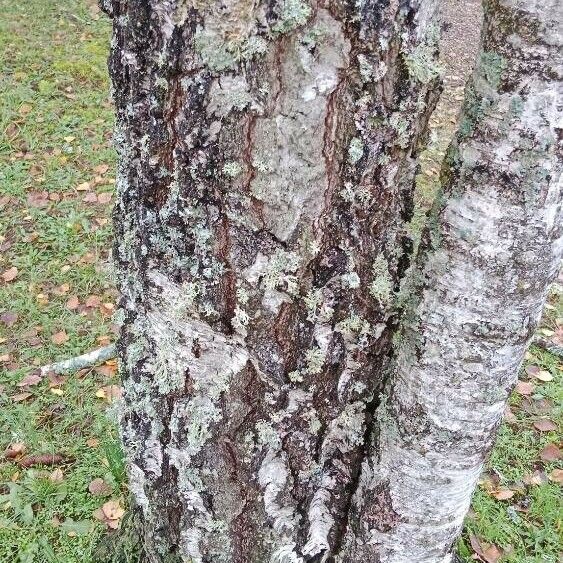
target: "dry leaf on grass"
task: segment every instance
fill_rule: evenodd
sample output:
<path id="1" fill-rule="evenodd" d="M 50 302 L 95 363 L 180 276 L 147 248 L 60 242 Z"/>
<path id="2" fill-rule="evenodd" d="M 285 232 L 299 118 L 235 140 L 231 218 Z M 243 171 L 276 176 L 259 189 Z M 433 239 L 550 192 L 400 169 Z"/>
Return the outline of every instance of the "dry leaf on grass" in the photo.
<path id="1" fill-rule="evenodd" d="M 125 511 L 117 500 L 110 500 L 105 503 L 93 513 L 94 518 L 103 522 L 108 528 L 113 529 L 119 528 L 121 518 L 125 515 Z"/>
<path id="2" fill-rule="evenodd" d="M 515 390 L 518 394 L 522 395 L 527 396 L 531 395 L 533 392 L 535 387 L 533 383 L 525 381 L 518 381 Z"/>
<path id="3" fill-rule="evenodd" d="M 539 419 L 533 423 L 533 426 L 538 430 L 542 432 L 549 432 L 557 430 L 557 426 L 552 420 L 548 419 Z"/>
<path id="4" fill-rule="evenodd" d="M 17 387 L 25 387 L 32 386 L 36 385 L 42 381 L 42 377 L 38 371 L 34 371 L 24 376 L 17 384 Z"/>
<path id="5" fill-rule="evenodd" d="M 513 497 L 515 493 L 514 491 L 507 489 L 502 489 L 495 492 L 491 493 L 497 500 L 507 500 Z"/>
<path id="6" fill-rule="evenodd" d="M 12 460 L 24 454 L 26 449 L 25 443 L 21 442 L 16 442 L 9 445 L 4 452 L 4 458 Z"/>
<path id="7" fill-rule="evenodd" d="M 555 444 L 551 443 L 544 447 L 540 453 L 540 457 L 542 460 L 547 462 L 560 460 L 562 456 L 561 451 Z"/>
<path id="8" fill-rule="evenodd" d="M 65 331 L 64 330 L 56 333 L 52 335 L 51 339 L 53 343 L 57 345 L 61 345 L 65 343 L 69 340 L 69 337 Z"/>
<path id="9" fill-rule="evenodd" d="M 100 478 L 96 478 L 88 484 L 88 489 L 91 494 L 95 496 L 106 496 L 111 495 L 112 489 L 104 480 Z"/>
<path id="10" fill-rule="evenodd" d="M 1 275 L 2 279 L 6 282 L 10 282 L 14 280 L 18 275 L 18 269 L 15 267 L 11 267 L 3 272 Z"/>

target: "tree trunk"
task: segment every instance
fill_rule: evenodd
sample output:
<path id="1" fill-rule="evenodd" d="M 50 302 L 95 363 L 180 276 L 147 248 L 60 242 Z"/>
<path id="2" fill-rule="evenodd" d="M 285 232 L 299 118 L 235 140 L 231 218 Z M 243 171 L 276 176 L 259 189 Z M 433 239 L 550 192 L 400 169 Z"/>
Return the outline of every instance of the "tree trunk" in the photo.
<path id="1" fill-rule="evenodd" d="M 451 547 L 458 535 L 485 458 L 491 446 L 528 345 L 539 320 L 549 284 L 560 266 L 562 241 L 561 127 L 562 119 L 563 25 L 559 0 L 486 0 L 480 60 L 468 86 L 458 137 L 450 148 L 442 174 L 444 193 L 428 225 L 426 247 L 419 259 L 425 264 L 420 274 L 416 270 L 402 290 L 411 301 L 409 315 L 405 321 L 392 376 L 376 413 L 378 432 L 374 433 L 370 457 L 364 462 L 353 504 L 343 561 L 367 561 L 396 562 L 433 563 L 451 561 Z"/>
<path id="2" fill-rule="evenodd" d="M 119 154 L 115 255 L 123 321 L 119 345 L 125 401 L 120 428 L 129 464 L 130 487 L 143 514 L 147 560 L 151 562 L 292 562 L 330 560 L 340 549 L 379 390 L 396 318 L 391 299 L 409 263 L 411 244 L 404 227 L 411 217 L 416 152 L 438 93 L 433 0 L 309 0 L 103 0 L 103 7 L 115 22 L 110 67 L 117 114 L 116 143 Z"/>

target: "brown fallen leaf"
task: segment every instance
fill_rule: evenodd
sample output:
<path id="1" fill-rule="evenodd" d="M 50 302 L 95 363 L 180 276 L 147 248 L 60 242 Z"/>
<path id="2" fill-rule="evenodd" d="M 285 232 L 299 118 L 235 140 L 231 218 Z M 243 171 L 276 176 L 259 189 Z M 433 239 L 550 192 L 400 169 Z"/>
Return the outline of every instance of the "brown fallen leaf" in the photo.
<path id="1" fill-rule="evenodd" d="M 561 459 L 562 455 L 561 451 L 555 444 L 551 443 L 544 447 L 540 453 L 540 457 L 542 460 L 547 462 L 554 461 Z"/>
<path id="2" fill-rule="evenodd" d="M 100 388 L 96 393 L 96 397 L 104 399 L 110 403 L 117 399 L 121 398 L 122 394 L 122 387 L 115 385 L 110 385 Z"/>
<path id="3" fill-rule="evenodd" d="M 507 489 L 502 489 L 492 493 L 492 497 L 493 496 L 498 500 L 507 500 L 513 497 L 515 493 L 514 491 Z"/>
<path id="4" fill-rule="evenodd" d="M 503 551 L 495 545 L 491 544 L 483 550 L 482 558 L 488 563 L 497 563 L 503 555 Z"/>
<path id="5" fill-rule="evenodd" d="M 93 517 L 105 523 L 108 528 L 112 529 L 116 529 L 119 527 L 120 521 L 125 512 L 118 501 L 114 500 L 108 501 L 93 513 Z"/>
<path id="6" fill-rule="evenodd" d="M 13 402 L 20 402 L 24 401 L 30 397 L 32 396 L 32 394 L 28 392 L 24 392 L 13 395 L 9 398 L 11 398 Z"/>
<path id="7" fill-rule="evenodd" d="M 56 333 L 52 335 L 51 339 L 53 343 L 57 345 L 61 345 L 65 343 L 69 340 L 69 337 L 65 331 L 64 330 Z"/>
<path id="8" fill-rule="evenodd" d="M 508 424 L 513 424 L 517 423 L 517 418 L 508 405 L 505 407 L 504 418 Z"/>
<path id="9" fill-rule="evenodd" d="M 555 469 L 550 473 L 549 478 L 550 480 L 559 484 L 563 484 L 563 469 Z"/>
<path id="10" fill-rule="evenodd" d="M 47 377 L 49 381 L 49 388 L 58 387 L 59 387 L 65 383 L 66 383 L 67 377 L 64 376 L 56 373 L 52 371 L 48 372 Z"/>
<path id="11" fill-rule="evenodd" d="M 99 445 L 99 439 L 95 438 L 90 438 L 86 440 L 86 442 L 87 446 L 91 448 L 97 448 Z"/>
<path id="12" fill-rule="evenodd" d="M 545 473 L 537 470 L 531 474 L 527 474 L 523 476 L 523 481 L 526 485 L 533 486 L 540 485 L 546 481 Z"/>
<path id="13" fill-rule="evenodd" d="M 42 381 L 42 377 L 39 371 L 33 371 L 26 375 L 17 383 L 17 387 L 23 387 L 34 386 Z"/>
<path id="14" fill-rule="evenodd" d="M 66 307 L 70 310 L 74 310 L 78 308 L 80 301 L 79 303 L 79 298 L 76 296 L 72 296 L 67 300 L 66 305 Z"/>
<path id="15" fill-rule="evenodd" d="M 0 316 L 0 320 L 5 326 L 9 328 L 11 327 L 17 322 L 18 318 L 18 314 L 14 312 L 10 311 L 9 311 L 2 313 Z"/>
<path id="16" fill-rule="evenodd" d="M 104 480 L 100 478 L 96 478 L 88 484 L 88 489 L 91 494 L 95 496 L 106 496 L 111 495 L 112 489 Z"/>
<path id="17" fill-rule="evenodd" d="M 518 394 L 522 395 L 527 396 L 531 395 L 533 392 L 535 387 L 533 383 L 525 381 L 518 381 L 517 386 L 516 384 L 515 390 Z"/>
<path id="18" fill-rule="evenodd" d="M 24 454 L 26 449 L 26 445 L 22 442 L 16 442 L 9 445 L 4 452 L 4 458 L 12 460 Z"/>
<path id="19" fill-rule="evenodd" d="M 1 275 L 2 279 L 6 282 L 10 282 L 14 280 L 18 275 L 18 269 L 15 267 L 11 267 L 3 272 Z"/>
<path id="20" fill-rule="evenodd" d="M 38 465 L 55 465 L 64 461 L 65 459 L 62 455 L 58 454 L 37 454 L 35 455 L 29 455 L 24 457 L 18 461 L 18 464 L 23 467 L 32 467 Z"/>
<path id="21" fill-rule="evenodd" d="M 64 480 L 64 476 L 63 472 L 60 468 L 56 468 L 49 476 L 49 480 L 54 483 L 60 483 Z"/>
<path id="22" fill-rule="evenodd" d="M 105 164 L 102 164 L 95 166 L 93 170 L 98 174 L 105 174 L 109 169 L 109 165 Z"/>
<path id="23" fill-rule="evenodd" d="M 101 303 L 101 297 L 96 295 L 92 295 L 88 296 L 85 302 L 86 307 L 98 307 Z"/>
<path id="24" fill-rule="evenodd" d="M 557 426 L 552 420 L 543 418 L 536 421 L 533 424 L 534 427 L 541 432 L 549 432 L 557 430 Z"/>

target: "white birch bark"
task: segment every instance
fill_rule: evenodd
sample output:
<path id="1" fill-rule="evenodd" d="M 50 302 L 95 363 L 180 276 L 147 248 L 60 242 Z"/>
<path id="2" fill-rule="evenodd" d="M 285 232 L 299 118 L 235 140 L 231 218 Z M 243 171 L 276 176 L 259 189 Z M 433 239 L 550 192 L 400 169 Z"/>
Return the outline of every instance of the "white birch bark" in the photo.
<path id="1" fill-rule="evenodd" d="M 390 381 L 377 411 L 379 433 L 373 437 L 372 454 L 364 463 L 352 512 L 342 561 L 375 561 L 383 563 L 435 563 L 452 561 L 452 546 L 460 532 L 479 475 L 501 420 L 506 402 L 539 319 L 549 285 L 560 265 L 562 241 L 562 193 L 561 172 L 563 13 L 559 0 L 485 0 L 485 18 L 480 58 L 468 88 L 457 141 L 451 146 L 443 172 L 444 196 L 430 221 L 423 273 L 410 279 L 410 312 L 405 321 Z"/>

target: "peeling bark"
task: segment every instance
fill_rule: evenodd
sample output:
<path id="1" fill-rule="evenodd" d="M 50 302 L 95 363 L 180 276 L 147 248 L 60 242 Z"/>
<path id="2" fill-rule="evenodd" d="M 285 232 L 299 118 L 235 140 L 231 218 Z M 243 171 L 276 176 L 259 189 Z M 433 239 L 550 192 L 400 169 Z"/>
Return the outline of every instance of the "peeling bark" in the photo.
<path id="1" fill-rule="evenodd" d="M 490 449 L 527 348 L 539 320 L 548 287 L 560 266 L 562 245 L 562 117 L 563 26 L 560 4 L 555 0 L 486 0 L 480 60 L 467 88 L 458 137 L 450 148 L 442 174 L 444 192 L 430 220 L 425 246 L 419 258 L 424 268 L 406 277 L 402 291 L 411 302 L 397 346 L 393 372 L 376 415 L 378 432 L 374 433 L 370 456 L 363 463 L 358 490 L 354 497 L 343 561 L 359 561 L 436 563 L 451 561 L 453 544 L 458 535 L 486 455 Z"/>
<path id="2" fill-rule="evenodd" d="M 304 1 L 300 0 L 104 0 L 103 6 L 114 22 L 110 68 L 117 114 L 116 143 L 119 154 L 114 252 L 121 295 L 122 330 L 118 345 L 125 397 L 120 429 L 129 464 L 130 485 L 144 520 L 146 556 L 149 562 L 296 562 L 329 560 L 339 552 L 365 448 L 397 318 L 392 300 L 409 262 L 411 246 L 405 227 L 411 216 L 416 154 L 437 96 L 436 31 L 433 0 Z"/>

